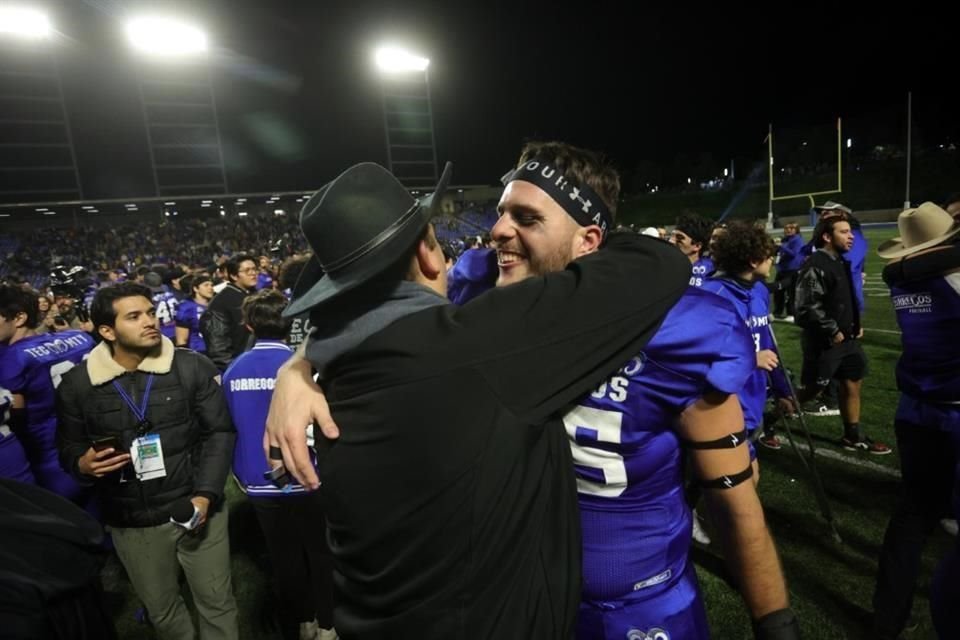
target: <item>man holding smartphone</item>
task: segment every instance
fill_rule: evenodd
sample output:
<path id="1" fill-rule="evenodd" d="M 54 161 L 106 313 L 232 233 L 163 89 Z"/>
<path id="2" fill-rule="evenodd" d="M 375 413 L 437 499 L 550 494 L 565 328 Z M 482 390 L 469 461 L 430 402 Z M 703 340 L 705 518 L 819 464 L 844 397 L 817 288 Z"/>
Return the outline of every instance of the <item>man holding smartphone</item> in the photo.
<path id="1" fill-rule="evenodd" d="M 101 501 L 103 521 L 110 528 L 115 548 L 160 638 L 194 638 L 194 624 L 179 591 L 179 575 L 182 567 L 198 610 L 201 639 L 237 638 L 237 613 L 230 573 L 227 509 L 222 508 L 224 486 L 234 450 L 235 434 L 218 381 L 218 370 L 206 357 L 188 350 L 178 350 L 160 333 L 150 289 L 132 282 L 100 288 L 91 307 L 91 317 L 103 342 L 93 349 L 85 362 L 65 374 L 57 392 L 58 429 L 57 442 L 61 466 L 85 484 L 92 484 Z"/>

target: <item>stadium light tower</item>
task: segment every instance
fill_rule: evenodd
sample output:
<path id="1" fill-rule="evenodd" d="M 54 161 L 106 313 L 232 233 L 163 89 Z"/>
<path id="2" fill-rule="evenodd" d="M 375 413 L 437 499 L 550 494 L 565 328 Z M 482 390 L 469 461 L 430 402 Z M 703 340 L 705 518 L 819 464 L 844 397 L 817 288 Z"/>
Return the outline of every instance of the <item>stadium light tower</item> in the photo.
<path id="1" fill-rule="evenodd" d="M 130 19 L 126 24 L 125 29 L 128 41 L 137 50 L 147 54 L 165 57 L 175 57 L 199 55 L 207 51 L 207 36 L 199 27 L 173 18 L 160 16 L 141 16 Z"/>
<path id="2" fill-rule="evenodd" d="M 65 102 L 58 61 L 57 35 L 44 8 L 4 3 L 0 4 L 0 122 L 19 134 L 15 136 L 0 136 L 0 151 L 11 160 L 0 163 L 0 195 L 18 200 L 84 197 L 77 166 L 71 126 Z M 69 162 L 64 161 L 66 156 L 69 151 Z"/>
<path id="3" fill-rule="evenodd" d="M 437 179 L 437 162 L 428 69 L 431 61 L 427 58 L 397 46 L 382 46 L 374 51 L 374 60 L 380 79 L 388 169 L 404 184 L 409 187 L 433 186 Z"/>
<path id="4" fill-rule="evenodd" d="M 13 6 L 0 6 L 0 34 L 24 39 L 35 40 L 46 39 L 50 37 L 52 33 L 51 25 L 46 14 L 37 9 Z"/>
<path id="5" fill-rule="evenodd" d="M 151 160 L 156 195 L 163 196 L 225 193 L 229 191 L 223 155 L 216 103 L 207 54 L 209 50 L 207 34 L 201 26 L 170 15 L 145 14 L 133 17 L 125 23 L 125 33 L 130 46 L 142 54 L 138 69 L 139 91 Z"/>

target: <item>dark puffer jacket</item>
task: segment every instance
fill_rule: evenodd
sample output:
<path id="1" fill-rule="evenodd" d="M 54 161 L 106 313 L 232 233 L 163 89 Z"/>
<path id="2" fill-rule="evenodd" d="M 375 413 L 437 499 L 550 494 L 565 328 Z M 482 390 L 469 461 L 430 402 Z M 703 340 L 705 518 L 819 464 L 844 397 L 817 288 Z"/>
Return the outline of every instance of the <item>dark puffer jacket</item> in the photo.
<path id="1" fill-rule="evenodd" d="M 58 420 L 57 441 L 61 465 L 83 482 L 94 483 L 101 500 L 104 524 L 120 527 L 140 527 L 153 526 L 168 522 L 170 505 L 179 500 L 201 495 L 211 498 L 212 510 L 222 497 L 233 454 L 236 434 L 216 377 L 220 373 L 206 357 L 186 349 L 175 349 L 169 339 L 163 338 L 160 354 L 144 359 L 135 372 L 127 372 L 113 359 L 107 343 L 101 343 L 91 353 L 84 366 L 79 366 L 66 373 L 57 391 Z M 78 473 L 78 460 L 91 446 L 92 440 L 108 436 L 119 437 L 122 450 L 128 450 L 141 430 L 137 419 L 113 385 L 116 380 L 139 407 L 150 374 L 154 375 L 146 416 L 150 424 L 148 432 L 160 434 L 166 477 L 140 481 L 129 464 L 119 471 L 98 479 Z"/>

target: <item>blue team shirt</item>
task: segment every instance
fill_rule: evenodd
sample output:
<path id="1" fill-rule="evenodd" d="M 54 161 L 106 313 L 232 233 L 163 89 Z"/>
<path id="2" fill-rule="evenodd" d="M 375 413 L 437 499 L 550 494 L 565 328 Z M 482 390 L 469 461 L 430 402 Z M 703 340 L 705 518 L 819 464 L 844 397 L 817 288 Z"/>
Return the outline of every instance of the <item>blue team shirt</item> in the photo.
<path id="1" fill-rule="evenodd" d="M 714 272 L 715 268 L 712 259 L 708 257 L 701 257 L 692 265 L 690 282 L 690 286 L 701 287 L 706 278 Z"/>
<path id="2" fill-rule="evenodd" d="M 740 391 L 755 368 L 755 347 L 741 317 L 730 301 L 692 286 L 671 310 L 648 346 L 565 416 L 564 421 L 571 443 L 578 483 L 583 539 L 584 600 L 599 602 L 653 597 L 673 587 L 686 572 L 692 524 L 683 491 L 682 450 L 674 428 L 681 412 L 712 389 L 729 395 Z"/>
<path id="3" fill-rule="evenodd" d="M 199 352 L 205 353 L 206 349 L 204 340 L 200 331 L 200 318 L 208 306 L 197 303 L 193 299 L 182 300 L 177 307 L 175 319 L 175 326 L 189 329 L 189 340 L 187 345 L 189 349 Z"/>
<path id="4" fill-rule="evenodd" d="M 68 475 L 59 468 L 55 437 L 57 422 L 55 399 L 55 390 L 65 373 L 82 362 L 95 345 L 93 338 L 83 331 L 69 330 L 50 334 L 44 334 L 26 337 L 5 348 L 0 359 L 0 385 L 13 393 L 24 396 L 27 410 L 27 426 L 22 442 L 41 485 L 47 486 L 44 476 L 52 476 L 59 483 Z"/>
<path id="5" fill-rule="evenodd" d="M 12 433 L 9 426 L 13 395 L 8 389 L 0 387 L 0 477 L 11 479 L 27 483 L 35 483 L 35 479 L 31 470 L 28 459 L 22 445 L 16 435 Z M 5 346 L 0 348 L 0 358 L 2 358 Z"/>
<path id="6" fill-rule="evenodd" d="M 911 397 L 933 403 L 955 403 L 954 408 L 960 410 L 960 342 L 957 338 L 957 329 L 960 325 L 960 272 L 891 287 L 891 296 L 898 323 L 902 332 L 902 353 L 896 367 L 896 378 L 898 389 Z"/>
<path id="7" fill-rule="evenodd" d="M 252 349 L 238 356 L 231 364 L 223 375 L 222 384 L 228 407 L 236 428 L 237 436 L 233 461 L 233 473 L 249 496 L 275 497 L 291 494 L 300 494 L 304 492 L 302 485 L 293 484 L 281 489 L 264 479 L 264 473 L 270 470 L 264 457 L 262 443 L 266 420 L 278 370 L 294 351 L 281 341 L 269 340 L 258 340 Z"/>
<path id="8" fill-rule="evenodd" d="M 175 341 L 176 315 L 177 309 L 179 302 L 175 294 L 171 292 L 169 287 L 163 285 L 163 290 L 154 292 L 151 299 L 156 309 L 156 315 L 161 333 L 172 341 Z"/>

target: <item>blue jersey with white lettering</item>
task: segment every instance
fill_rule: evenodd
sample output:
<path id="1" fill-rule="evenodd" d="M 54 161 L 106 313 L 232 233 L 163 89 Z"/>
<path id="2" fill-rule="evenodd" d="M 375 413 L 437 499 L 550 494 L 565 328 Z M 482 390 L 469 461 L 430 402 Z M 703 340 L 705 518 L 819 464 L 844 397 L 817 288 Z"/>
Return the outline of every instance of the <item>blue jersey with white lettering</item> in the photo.
<path id="1" fill-rule="evenodd" d="M 707 279 L 703 284 L 703 288 L 729 300 L 736 308 L 751 334 L 755 351 L 768 350 L 777 352 L 769 321 L 769 290 L 764 282 L 746 282 L 725 276 L 716 276 Z M 747 430 L 751 432 L 763 424 L 763 411 L 766 403 L 767 371 L 756 366 L 750 377 L 738 394 Z M 790 393 L 782 369 L 778 369 L 772 373 L 774 391 L 778 397 L 789 397 Z"/>
<path id="2" fill-rule="evenodd" d="M 35 479 L 31 470 L 29 462 L 24 449 L 18 438 L 11 430 L 9 426 L 13 395 L 8 389 L 0 387 L 0 477 L 11 479 L 27 483 L 35 483 Z M 7 348 L 0 345 L 0 358 L 3 358 L 3 350 Z"/>
<path id="3" fill-rule="evenodd" d="M 21 439 L 39 483 L 64 495 L 79 487 L 59 466 L 55 437 L 57 422 L 55 399 L 55 390 L 65 373 L 82 362 L 95 345 L 93 338 L 83 331 L 69 330 L 61 332 L 24 337 L 6 348 L 0 361 L 0 386 L 24 397 L 27 414 L 27 428 Z"/>
<path id="4" fill-rule="evenodd" d="M 690 282 L 690 286 L 701 287 L 706 278 L 715 271 L 715 267 L 711 258 L 707 257 L 701 257 L 692 265 Z"/>
<path id="5" fill-rule="evenodd" d="M 960 272 L 891 287 L 891 296 L 898 323 L 902 332 L 902 353 L 895 370 L 898 390 L 915 398 L 936 403 L 960 403 L 960 342 L 957 338 L 957 329 L 960 325 Z"/>
<path id="6" fill-rule="evenodd" d="M 249 495 L 274 497 L 305 492 L 300 484 L 292 484 L 282 489 L 275 486 L 264 478 L 264 473 L 270 470 L 264 457 L 262 443 L 266 420 L 278 370 L 293 352 L 284 342 L 273 340 L 258 340 L 252 349 L 238 356 L 231 364 L 223 375 L 222 384 L 228 407 L 236 428 L 237 436 L 233 461 L 233 473 Z"/>
<path id="7" fill-rule="evenodd" d="M 156 309 L 156 315 L 161 333 L 172 341 L 175 341 L 176 313 L 179 302 L 177 298 L 166 285 L 163 285 L 163 290 L 154 292 L 151 299 Z"/>
<path id="8" fill-rule="evenodd" d="M 691 286 L 671 310 L 647 347 L 565 416 L 564 423 L 570 437 L 577 476 L 583 535 L 584 600 L 596 602 L 644 599 L 662 594 L 680 580 L 686 571 L 692 524 L 683 491 L 682 452 L 675 428 L 680 413 L 708 392 L 738 393 L 755 368 L 755 347 L 740 315 L 728 300 Z"/>
<path id="9" fill-rule="evenodd" d="M 177 308 L 175 319 L 175 326 L 188 329 L 190 333 L 187 347 L 192 350 L 203 353 L 206 351 L 204 340 L 201 333 L 199 324 L 200 318 L 206 309 L 206 305 L 200 304 L 191 299 L 181 301 Z"/>

